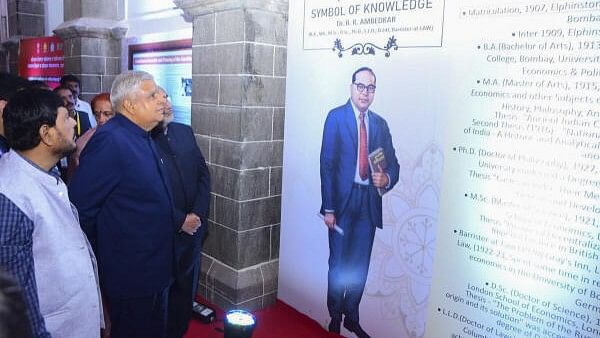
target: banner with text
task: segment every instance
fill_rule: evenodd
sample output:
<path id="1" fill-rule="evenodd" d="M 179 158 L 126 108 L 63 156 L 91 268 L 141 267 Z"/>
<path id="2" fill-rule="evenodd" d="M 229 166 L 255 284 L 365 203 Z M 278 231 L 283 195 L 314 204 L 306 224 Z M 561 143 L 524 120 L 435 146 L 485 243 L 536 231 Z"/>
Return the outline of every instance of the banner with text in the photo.
<path id="1" fill-rule="evenodd" d="M 326 326 L 330 320 L 327 303 L 330 244 L 323 220 L 315 215 L 321 205 L 323 170 L 319 156 L 326 133 L 325 120 L 330 110 L 345 103 L 353 90 L 351 74 L 362 65 L 372 68 L 377 77 L 370 109 L 386 119 L 400 167 L 400 181 L 382 197 L 383 228 L 376 231 L 365 290 L 360 305 L 360 325 L 373 337 L 573 337 L 592 338 L 600 335 L 600 108 L 600 1 L 515 1 L 467 0 L 451 2 L 435 1 L 307 1 L 290 4 L 290 19 L 282 210 L 279 297 Z"/>
<path id="2" fill-rule="evenodd" d="M 169 50 L 149 51 L 137 51 L 132 54 L 132 69 L 137 70 L 145 71 L 153 75 L 157 84 L 164 88 L 168 95 L 173 107 L 174 121 L 189 125 L 191 124 L 191 107 L 192 85 L 192 49 L 191 48 Z"/>
<path id="3" fill-rule="evenodd" d="M 64 74 L 64 60 L 63 43 L 61 39 L 57 37 L 43 37 L 39 38 L 21 39 L 19 47 L 18 64 L 19 76 L 29 80 L 37 80 L 45 82 L 52 88 L 58 86 L 61 78 Z"/>
<path id="4" fill-rule="evenodd" d="M 282 216 L 279 285 L 279 298 L 316 320 L 327 329 L 330 321 L 328 306 L 328 276 L 335 274 L 328 263 L 330 252 L 329 236 L 340 239 L 344 246 L 359 247 L 371 244 L 370 238 L 355 238 L 355 223 L 343 221 L 338 225 L 345 233 L 328 230 L 321 215 L 322 187 L 326 181 L 336 181 L 333 188 L 342 189 L 341 185 L 352 185 L 354 178 L 341 177 L 338 169 L 346 159 L 352 167 L 356 162 L 358 132 L 353 136 L 345 126 L 332 122 L 340 111 L 349 116 L 351 93 L 361 91 L 358 106 L 371 99 L 369 111 L 378 115 L 369 117 L 369 142 L 388 138 L 387 127 L 393 149 L 385 145 L 382 153 L 375 150 L 381 144 L 369 145 L 372 151 L 371 161 L 379 163 L 393 161 L 389 154 L 394 154 L 400 166 L 398 183 L 382 195 L 380 212 L 374 205 L 363 205 L 366 212 L 382 213 L 383 228 L 374 230 L 372 254 L 367 253 L 368 270 L 364 292 L 350 282 L 351 276 L 340 274 L 347 303 L 359 301 L 359 325 L 373 337 L 423 337 L 425 333 L 425 320 L 431 280 L 442 172 L 445 153 L 442 147 L 446 94 L 449 83 L 439 76 L 447 69 L 447 61 L 442 48 L 444 25 L 444 0 L 367 1 L 363 0 L 306 0 L 290 2 L 283 183 L 282 192 Z M 364 73 L 353 83 L 352 74 L 361 67 L 370 67 L 376 75 L 375 83 L 365 83 Z M 323 144 L 325 136 L 334 137 L 336 145 Z M 321 154 L 334 160 L 328 164 L 320 160 Z M 379 194 L 371 181 L 369 188 L 374 195 Z M 341 261 L 352 255 L 347 249 L 342 255 Z M 341 332 L 347 336 L 353 335 L 342 325 Z M 326 123 L 327 115 L 336 107 L 342 107 L 331 113 L 332 118 Z M 341 123 L 352 126 L 352 119 Z M 341 192 L 334 199 L 345 199 Z M 335 217 L 349 217 L 342 212 Z M 346 320 L 355 315 L 346 314 Z M 368 223 L 372 230 L 376 224 Z M 370 200 L 378 203 L 375 196 Z"/>
<path id="5" fill-rule="evenodd" d="M 335 48 L 340 52 L 357 47 L 361 48 L 366 37 L 372 43 L 364 47 L 378 48 L 374 43 L 387 44 L 400 47 L 433 46 L 440 47 L 442 40 L 444 7 L 443 1 L 425 0 L 377 1 L 337 1 L 305 0 L 304 19 L 303 44 L 305 49 L 328 49 L 332 47 L 332 40 L 335 44 Z M 346 49 L 342 46 L 351 46 Z"/>
<path id="6" fill-rule="evenodd" d="M 447 3 L 444 41 L 450 64 L 446 77 L 452 79 L 448 92 L 447 112 L 452 116 L 447 131 L 447 158 L 444 171 L 443 192 L 426 337 L 522 337 L 585 338 L 600 337 L 600 1 L 491 1 L 471 0 Z"/>

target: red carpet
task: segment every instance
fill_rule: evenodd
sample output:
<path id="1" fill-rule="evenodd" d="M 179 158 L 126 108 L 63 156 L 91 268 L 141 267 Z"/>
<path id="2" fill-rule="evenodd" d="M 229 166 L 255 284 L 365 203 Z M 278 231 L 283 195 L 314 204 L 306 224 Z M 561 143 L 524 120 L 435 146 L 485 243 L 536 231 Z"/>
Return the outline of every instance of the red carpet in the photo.
<path id="1" fill-rule="evenodd" d="M 251 338 L 336 338 L 343 337 L 336 334 L 329 333 L 324 329 L 315 321 L 282 302 L 278 300 L 275 304 L 262 310 L 253 313 L 256 317 L 257 321 L 257 325 Z M 223 338 L 223 311 L 216 308 L 216 320 L 210 324 L 204 324 L 196 319 L 192 319 L 187 332 L 184 338 Z M 207 304 L 203 300 L 202 303 Z"/>

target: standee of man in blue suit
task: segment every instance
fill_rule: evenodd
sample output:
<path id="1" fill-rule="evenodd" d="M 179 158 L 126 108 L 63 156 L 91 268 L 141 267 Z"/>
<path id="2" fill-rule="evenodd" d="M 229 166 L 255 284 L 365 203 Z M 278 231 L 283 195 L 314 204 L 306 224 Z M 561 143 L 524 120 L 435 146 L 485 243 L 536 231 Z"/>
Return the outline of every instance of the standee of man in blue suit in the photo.
<path id="1" fill-rule="evenodd" d="M 376 76 L 372 69 L 363 66 L 353 73 L 350 88 L 350 98 L 347 103 L 330 111 L 325 122 L 320 158 L 320 167 L 322 200 L 321 213 L 329 230 L 329 262 L 327 304 L 331 320 L 328 328 L 330 332 L 339 333 L 343 315 L 343 326 L 360 338 L 370 337 L 359 324 L 359 306 L 364 290 L 368 272 L 375 231 L 377 227 L 382 228 L 382 195 L 393 188 L 399 177 L 399 167 L 388 126 L 384 119 L 369 109 L 374 99 L 376 87 Z M 373 171 L 369 164 L 369 154 L 379 149 L 383 151 L 386 163 L 385 167 Z"/>

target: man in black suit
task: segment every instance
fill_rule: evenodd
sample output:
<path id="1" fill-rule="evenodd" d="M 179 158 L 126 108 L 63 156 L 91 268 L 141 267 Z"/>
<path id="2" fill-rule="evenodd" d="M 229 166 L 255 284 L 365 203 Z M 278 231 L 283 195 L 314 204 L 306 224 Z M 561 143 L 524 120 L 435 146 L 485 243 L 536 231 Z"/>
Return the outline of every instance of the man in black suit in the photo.
<path id="1" fill-rule="evenodd" d="M 169 291 L 167 331 L 169 338 L 180 338 L 185 334 L 191 317 L 193 300 L 196 292 L 200 267 L 200 256 L 202 240 L 205 232 L 209 206 L 210 190 L 210 176 L 203 156 L 196 143 L 193 131 L 189 126 L 173 122 L 173 111 L 167 95 L 163 88 L 159 88 L 159 95 L 163 95 L 165 99 L 164 119 L 161 125 L 153 130 L 153 136 L 167 168 L 174 204 L 175 226 L 176 224 L 174 247 L 175 255 L 174 282 Z"/>
<path id="2" fill-rule="evenodd" d="M 344 104 L 330 111 L 325 122 L 320 159 L 322 202 L 321 212 L 325 223 L 329 230 L 329 246 L 330 250 L 329 263 L 327 303 L 331 320 L 328 331 L 339 333 L 342 316 L 344 315 L 344 326 L 360 338 L 370 337 L 359 324 L 359 306 L 366 283 L 375 230 L 382 227 L 382 195 L 392 189 L 399 179 L 399 165 L 396 158 L 391 135 L 385 119 L 369 109 L 374 99 L 376 86 L 375 73 L 370 68 L 362 67 L 353 73 L 350 85 L 350 99 Z M 377 151 L 385 158 L 386 165 L 378 168 L 370 168 L 368 155 Z M 335 231 L 336 226 L 342 230 Z"/>

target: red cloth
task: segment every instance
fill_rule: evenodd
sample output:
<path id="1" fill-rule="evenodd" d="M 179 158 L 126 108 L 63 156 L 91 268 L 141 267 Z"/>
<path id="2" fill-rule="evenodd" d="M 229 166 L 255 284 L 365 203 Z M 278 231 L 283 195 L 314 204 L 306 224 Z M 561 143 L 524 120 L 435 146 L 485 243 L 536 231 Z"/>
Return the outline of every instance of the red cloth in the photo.
<path id="1" fill-rule="evenodd" d="M 341 335 L 330 333 L 316 321 L 301 313 L 285 303 L 277 299 L 276 303 L 264 309 L 253 312 L 257 320 L 256 327 L 251 338 L 343 338 Z M 196 299 L 204 304 L 209 304 L 212 308 L 216 310 L 216 321 L 209 324 L 204 324 L 193 318 L 190 323 L 188 330 L 183 338 L 223 338 L 223 319 L 224 315 L 223 311 L 200 297 Z M 322 324 L 326 326 L 327 322 Z"/>

